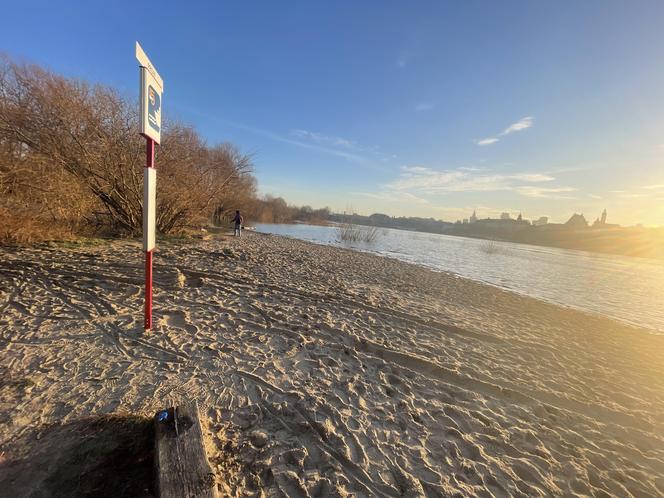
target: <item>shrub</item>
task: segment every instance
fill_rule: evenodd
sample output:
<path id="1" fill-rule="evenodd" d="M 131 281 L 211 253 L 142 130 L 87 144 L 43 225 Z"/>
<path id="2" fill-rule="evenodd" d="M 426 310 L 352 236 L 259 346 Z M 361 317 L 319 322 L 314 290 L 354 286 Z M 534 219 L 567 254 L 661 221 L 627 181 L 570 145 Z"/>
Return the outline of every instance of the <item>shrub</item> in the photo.
<path id="1" fill-rule="evenodd" d="M 483 240 L 480 244 L 479 248 L 483 253 L 488 254 L 500 254 L 507 255 L 511 253 L 510 249 L 501 244 L 494 240 Z"/>
<path id="2" fill-rule="evenodd" d="M 378 227 L 353 224 L 352 222 L 341 223 L 337 228 L 338 235 L 338 239 L 344 242 L 357 242 L 372 243 L 377 239 L 380 234 L 380 231 Z"/>
<path id="3" fill-rule="evenodd" d="M 24 239 L 31 230 L 42 232 L 41 225 L 79 233 L 88 229 L 113 234 L 139 234 L 142 228 L 143 170 L 145 163 L 145 140 L 138 135 L 138 112 L 135 99 L 126 99 L 110 88 L 65 78 L 33 65 L 18 65 L 0 57 L 0 214 L 5 227 L 16 227 L 16 238 Z M 238 208 L 256 195 L 251 158 L 228 143 L 211 147 L 190 127 L 177 123 L 165 122 L 161 145 L 157 147 L 156 162 L 158 172 L 157 229 L 164 234 L 204 222 Z"/>

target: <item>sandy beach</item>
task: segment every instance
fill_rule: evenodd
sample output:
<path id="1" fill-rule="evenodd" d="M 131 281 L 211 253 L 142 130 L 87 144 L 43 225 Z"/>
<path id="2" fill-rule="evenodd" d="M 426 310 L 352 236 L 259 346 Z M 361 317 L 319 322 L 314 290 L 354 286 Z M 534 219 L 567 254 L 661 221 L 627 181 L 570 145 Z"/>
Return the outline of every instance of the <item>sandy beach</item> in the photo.
<path id="1" fill-rule="evenodd" d="M 489 286 L 382 257 L 274 236 L 248 234 L 239 239 L 223 237 L 195 242 L 159 242 L 155 260 L 155 329 L 148 336 L 142 332 L 143 273 L 141 245 L 130 241 L 75 247 L 58 245 L 0 249 L 0 488 L 14 497 L 41 491 L 51 476 L 48 466 L 32 468 L 30 476 L 20 475 L 20 462 L 30 459 L 45 429 L 93 415 L 128 413 L 150 415 L 173 400 L 196 399 L 207 424 L 210 458 L 222 496 L 356 497 L 521 496 L 660 496 L 664 494 L 664 336 L 607 319 L 544 303 Z"/>

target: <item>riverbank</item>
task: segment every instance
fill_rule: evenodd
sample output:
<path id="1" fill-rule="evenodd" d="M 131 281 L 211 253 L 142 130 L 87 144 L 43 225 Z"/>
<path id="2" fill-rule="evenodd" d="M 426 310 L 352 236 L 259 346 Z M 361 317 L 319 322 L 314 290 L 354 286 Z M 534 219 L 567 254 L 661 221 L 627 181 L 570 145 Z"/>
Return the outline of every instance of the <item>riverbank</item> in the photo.
<path id="1" fill-rule="evenodd" d="M 473 238 L 411 232 L 389 229 L 380 230 L 372 242 L 340 240 L 340 232 L 336 228 L 305 225 L 271 224 L 257 224 L 256 229 L 261 232 L 292 237 L 302 240 L 373 253 L 420 265 L 434 270 L 447 272 L 554 304 L 619 320 L 634 326 L 648 328 L 664 333 L 664 309 L 661 305 L 661 295 L 664 291 L 664 261 L 602 254 L 497 241 L 489 242 Z"/>
<path id="2" fill-rule="evenodd" d="M 446 233 L 450 235 L 469 237 L 487 240 L 495 240 L 540 246 L 584 251 L 596 253 L 664 260 L 664 228 L 623 227 L 599 228 L 586 227 L 573 229 L 565 226 L 553 224 L 538 226 L 527 225 L 487 226 L 486 223 L 479 223 L 455 225 Z"/>
<path id="3" fill-rule="evenodd" d="M 541 302 L 474 282 L 379 256 L 273 236 L 247 234 L 240 239 L 226 238 L 190 243 L 161 243 L 155 258 L 155 331 L 147 336 L 142 333 L 142 254 L 136 242 L 112 242 L 105 246 L 1 249 L 0 280 L 0 368 L 3 373 L 0 410 L 0 484 L 17 496 L 37 490 L 49 477 L 49 468 L 33 469 L 28 488 L 12 488 L 11 480 L 27 461 L 48 424 L 65 424 L 90 415 L 129 412 L 149 415 L 171 399 L 196 398 L 209 423 L 210 455 L 225 493 L 234 496 L 270 496 L 280 489 L 288 496 L 393 496 L 504 495 L 596 494 L 654 496 L 664 491 L 664 337 L 614 321 Z"/>
<path id="4" fill-rule="evenodd" d="M 503 220 L 495 219 L 480 219 L 466 223 L 454 223 L 422 218 L 395 218 L 379 214 L 368 216 L 352 215 L 352 222 L 360 226 L 373 227 L 460 237 L 467 237 L 485 240 L 508 242 L 597 253 L 664 260 L 664 227 L 644 227 L 640 226 L 624 227 L 617 225 L 570 226 L 566 224 L 552 223 L 541 225 L 534 225 L 529 222 L 512 219 Z M 335 214 L 330 216 L 330 221 L 341 223 L 351 221 L 350 216 Z"/>

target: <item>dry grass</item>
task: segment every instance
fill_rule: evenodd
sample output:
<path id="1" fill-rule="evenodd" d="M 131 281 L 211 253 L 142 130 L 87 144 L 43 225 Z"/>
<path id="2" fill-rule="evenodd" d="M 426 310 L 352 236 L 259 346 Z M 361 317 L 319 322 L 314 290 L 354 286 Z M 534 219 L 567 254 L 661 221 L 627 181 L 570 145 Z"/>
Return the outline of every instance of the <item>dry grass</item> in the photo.
<path id="1" fill-rule="evenodd" d="M 481 242 L 480 246 L 480 250 L 486 254 L 494 254 L 499 252 L 499 250 L 498 246 L 495 241 L 491 240 L 485 240 Z"/>
<path id="2" fill-rule="evenodd" d="M 36 217 L 12 213 L 7 209 L 0 208 L 0 245 L 17 245 L 21 246 L 51 240 L 68 240 L 73 238 L 71 230 L 66 227 L 56 224 L 43 221 Z"/>
<path id="3" fill-rule="evenodd" d="M 375 241 L 381 233 L 379 228 L 372 226 L 358 225 L 351 223 L 345 223 L 337 226 L 338 238 L 344 242 L 358 242 L 371 243 Z"/>
<path id="4" fill-rule="evenodd" d="M 498 242 L 494 240 L 483 240 L 480 245 L 480 251 L 486 254 L 493 255 L 498 254 L 507 255 L 511 253 L 511 250 Z"/>

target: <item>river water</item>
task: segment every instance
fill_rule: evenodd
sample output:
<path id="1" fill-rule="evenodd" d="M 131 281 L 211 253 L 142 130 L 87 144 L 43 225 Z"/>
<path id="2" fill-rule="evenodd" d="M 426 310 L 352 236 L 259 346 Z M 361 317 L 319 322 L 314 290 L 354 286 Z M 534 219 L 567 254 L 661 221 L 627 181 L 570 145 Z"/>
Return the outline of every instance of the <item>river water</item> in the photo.
<path id="1" fill-rule="evenodd" d="M 349 248 L 373 253 L 428 267 L 434 270 L 447 272 L 557 304 L 607 316 L 664 333 L 664 261 L 504 242 L 489 242 L 484 240 L 390 229 L 380 229 L 379 235 L 373 243 L 347 243 L 339 241 L 338 230 L 334 227 L 299 224 L 257 224 L 256 231 L 287 236 L 317 243 Z"/>

